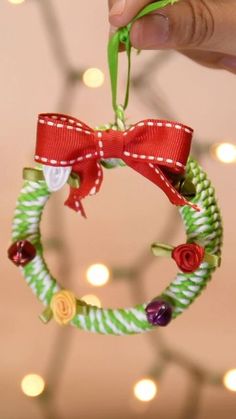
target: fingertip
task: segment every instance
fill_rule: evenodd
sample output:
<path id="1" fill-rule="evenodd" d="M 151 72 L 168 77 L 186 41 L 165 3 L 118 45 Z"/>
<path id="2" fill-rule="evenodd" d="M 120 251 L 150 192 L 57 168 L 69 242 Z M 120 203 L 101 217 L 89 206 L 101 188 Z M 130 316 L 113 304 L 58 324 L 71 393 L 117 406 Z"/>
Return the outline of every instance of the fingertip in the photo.
<path id="1" fill-rule="evenodd" d="M 156 13 L 144 17 L 133 24 L 130 35 L 131 43 L 135 48 L 140 49 L 162 49 L 168 47 L 169 35 L 169 21 L 168 17 L 161 13 Z"/>
<path id="2" fill-rule="evenodd" d="M 109 12 L 109 21 L 111 25 L 116 27 L 120 27 L 126 24 L 124 17 L 124 15 L 126 4 L 126 0 L 116 0 L 112 5 Z"/>
<path id="3" fill-rule="evenodd" d="M 125 16 L 126 15 L 120 14 L 122 15 L 113 15 L 109 14 L 109 22 L 111 26 L 116 27 L 122 27 L 128 24 L 129 22 Z"/>
<path id="4" fill-rule="evenodd" d="M 109 33 L 109 37 L 111 37 L 116 33 L 119 28 L 115 26 L 111 25 L 110 24 Z"/>

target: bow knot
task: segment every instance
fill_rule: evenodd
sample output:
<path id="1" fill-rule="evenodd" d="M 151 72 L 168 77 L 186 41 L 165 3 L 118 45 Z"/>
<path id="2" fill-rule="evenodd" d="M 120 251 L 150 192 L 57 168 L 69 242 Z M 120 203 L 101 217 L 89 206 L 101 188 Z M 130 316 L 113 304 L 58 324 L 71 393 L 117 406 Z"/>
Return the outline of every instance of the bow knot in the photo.
<path id="1" fill-rule="evenodd" d="M 190 149 L 193 130 L 183 124 L 167 121 L 150 119 L 138 122 L 125 131 L 118 131 L 111 129 L 104 131 L 95 131 L 82 122 L 70 116 L 58 114 L 40 114 L 38 121 L 37 139 L 35 160 L 49 166 L 71 168 L 80 178 L 80 188 L 71 187 L 70 194 L 66 202 L 68 206 L 85 215 L 81 202 L 87 195 L 98 192 L 102 183 L 103 175 L 100 160 L 111 158 L 118 158 L 123 160 L 125 164 L 144 176 L 162 189 L 174 205 L 189 205 L 197 210 L 197 206 L 186 200 L 174 187 L 174 181 L 179 174 L 183 176 Z"/>
<path id="2" fill-rule="evenodd" d="M 101 131 L 95 131 L 95 137 L 97 140 L 97 146 L 98 154 L 102 159 L 113 158 L 123 158 L 124 146 L 124 137 L 122 132 L 111 129 L 107 129 L 109 130 Z"/>

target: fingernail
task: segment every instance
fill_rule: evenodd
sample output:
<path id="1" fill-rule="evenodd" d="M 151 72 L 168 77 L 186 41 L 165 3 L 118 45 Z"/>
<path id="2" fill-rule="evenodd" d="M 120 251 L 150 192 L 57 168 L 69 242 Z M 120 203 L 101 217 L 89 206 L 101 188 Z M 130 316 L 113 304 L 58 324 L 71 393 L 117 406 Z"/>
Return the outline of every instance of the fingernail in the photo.
<path id="1" fill-rule="evenodd" d="M 109 36 L 111 36 L 115 34 L 118 29 L 118 27 L 111 25 L 110 24 L 109 32 Z"/>
<path id="2" fill-rule="evenodd" d="M 221 61 L 221 64 L 224 69 L 231 71 L 235 71 L 236 69 L 236 57 L 234 56 L 228 56 L 224 57 Z"/>
<path id="3" fill-rule="evenodd" d="M 144 18 L 141 20 L 136 22 L 133 30 L 131 39 L 134 46 L 141 49 L 156 49 L 164 45 L 168 41 L 169 35 L 169 20 L 167 16 L 160 14 L 154 14 Z"/>
<path id="4" fill-rule="evenodd" d="M 111 15 L 109 16 L 112 16 L 121 15 L 123 12 L 125 8 L 126 0 L 117 0 L 112 7 L 109 14 Z"/>

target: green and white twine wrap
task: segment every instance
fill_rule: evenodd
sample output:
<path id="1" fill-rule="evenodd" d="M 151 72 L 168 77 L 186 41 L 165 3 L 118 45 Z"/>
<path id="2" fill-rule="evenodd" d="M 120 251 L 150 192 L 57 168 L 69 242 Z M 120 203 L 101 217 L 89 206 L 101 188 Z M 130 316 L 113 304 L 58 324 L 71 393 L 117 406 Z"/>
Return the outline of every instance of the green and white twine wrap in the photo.
<path id="1" fill-rule="evenodd" d="M 26 281 L 34 293 L 45 306 L 49 306 L 53 295 L 59 291 L 60 287 L 55 278 L 51 275 L 44 259 L 40 231 L 40 223 L 43 210 L 50 195 L 47 185 L 45 181 L 32 181 L 26 180 L 24 184 L 18 199 L 13 221 L 12 234 L 12 241 L 27 240 L 35 246 L 37 253 L 33 260 L 21 269 Z M 187 242 L 196 242 L 205 248 L 206 252 L 220 257 L 222 241 L 222 227 L 220 211 L 217 205 L 214 189 L 203 170 L 196 161 L 190 158 L 187 165 L 187 176 L 191 178 L 196 190 L 196 195 L 191 201 L 199 205 L 202 211 L 198 212 L 187 206 L 181 207 L 179 210 L 186 229 Z M 83 305 L 71 322 L 72 326 L 91 332 L 104 334 L 123 335 L 134 334 L 152 330 L 154 328 L 147 320 L 145 309 L 147 302 L 131 308 L 110 309 L 100 308 L 89 305 Z M 206 286 L 214 270 L 207 262 L 203 262 L 195 272 L 190 274 L 179 272 L 175 278 L 159 297 L 167 299 L 171 302 L 173 309 L 172 318 L 176 318 L 191 304 Z"/>
<path id="2" fill-rule="evenodd" d="M 41 318 L 48 319 L 52 313 L 51 304 L 55 296 L 61 289 L 55 278 L 50 273 L 43 256 L 43 250 L 40 231 L 40 223 L 43 210 L 51 193 L 42 175 L 39 177 L 26 180 L 18 198 L 17 204 L 13 221 L 12 234 L 13 243 L 26 240 L 36 248 L 36 256 L 21 269 L 26 281 L 36 296 L 46 307 L 46 313 Z M 188 243 L 197 243 L 205 249 L 206 253 L 220 257 L 222 241 L 222 229 L 220 212 L 216 202 L 214 191 L 206 175 L 196 161 L 190 158 L 188 162 L 186 176 L 191 180 L 196 189 L 196 195 L 190 200 L 200 207 L 201 211 L 197 212 L 189 206 L 181 207 L 179 210 L 186 229 Z M 125 130 L 124 110 L 128 105 L 130 81 L 131 55 L 130 29 L 136 20 L 166 5 L 174 3 L 178 0 L 159 0 L 148 5 L 125 27 L 120 29 L 111 37 L 108 47 L 108 59 L 111 82 L 112 98 L 112 103 L 116 116 L 116 124 L 106 125 L 98 129 L 111 129 Z M 111 309 L 100 308 L 85 304 L 78 299 L 76 305 L 77 311 L 70 324 L 87 331 L 104 334 L 123 335 L 134 334 L 152 330 L 154 327 L 148 321 L 145 309 L 148 303 L 143 303 L 131 308 Z M 210 279 L 215 267 L 204 261 L 194 273 L 178 273 L 175 278 L 158 298 L 168 300 L 173 308 L 172 320 L 181 314 L 195 299 L 205 287 Z M 118 54 L 120 43 L 124 44 L 128 61 L 127 87 L 123 106 L 117 104 Z M 117 159 L 106 159 L 101 162 L 107 168 L 122 166 L 124 161 Z M 42 171 L 41 167 L 36 168 Z"/>

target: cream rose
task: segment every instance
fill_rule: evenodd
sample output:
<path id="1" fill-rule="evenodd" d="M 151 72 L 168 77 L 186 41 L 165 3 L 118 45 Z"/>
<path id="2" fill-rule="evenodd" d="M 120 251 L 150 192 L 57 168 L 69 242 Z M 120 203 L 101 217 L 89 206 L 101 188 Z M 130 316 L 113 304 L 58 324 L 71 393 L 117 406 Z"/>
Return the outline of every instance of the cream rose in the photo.
<path id="1" fill-rule="evenodd" d="M 76 299 L 74 295 L 71 291 L 65 290 L 61 290 L 53 295 L 52 300 L 51 298 L 50 306 L 53 313 L 53 316 L 56 322 L 61 325 L 65 325 L 67 324 L 73 319 L 76 314 Z"/>

